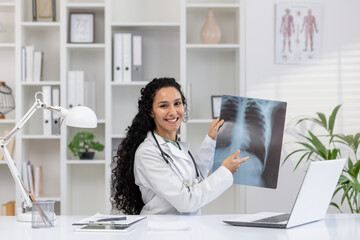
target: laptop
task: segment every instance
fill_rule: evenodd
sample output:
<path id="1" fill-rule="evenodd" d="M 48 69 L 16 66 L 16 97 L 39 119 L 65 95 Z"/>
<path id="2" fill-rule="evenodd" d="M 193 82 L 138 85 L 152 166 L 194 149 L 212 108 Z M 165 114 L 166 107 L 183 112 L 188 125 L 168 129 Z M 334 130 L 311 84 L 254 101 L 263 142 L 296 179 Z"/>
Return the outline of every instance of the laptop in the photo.
<path id="1" fill-rule="evenodd" d="M 290 214 L 283 213 L 265 212 L 254 214 L 247 214 L 232 220 L 227 220 L 223 222 L 236 226 L 262 227 L 273 228 L 289 228 L 320 220 L 324 218 L 336 187 L 338 181 L 346 160 L 344 159 L 337 159 L 335 160 L 331 160 L 311 162 L 308 168 L 299 191 L 294 205 Z"/>

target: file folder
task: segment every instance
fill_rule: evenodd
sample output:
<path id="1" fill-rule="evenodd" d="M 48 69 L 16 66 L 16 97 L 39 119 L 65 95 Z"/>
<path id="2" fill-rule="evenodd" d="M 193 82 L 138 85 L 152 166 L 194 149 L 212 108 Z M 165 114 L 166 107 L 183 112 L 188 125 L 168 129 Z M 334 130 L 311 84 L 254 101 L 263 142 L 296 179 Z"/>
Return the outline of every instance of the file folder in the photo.
<path id="1" fill-rule="evenodd" d="M 142 70 L 142 36 L 133 36 L 133 64 L 132 68 L 133 78 L 132 76 L 133 81 L 143 81 Z"/>
<path id="2" fill-rule="evenodd" d="M 51 90 L 52 92 L 52 100 L 51 105 L 54 106 L 60 106 L 60 87 L 58 86 L 53 86 Z M 57 135 L 59 133 L 60 125 L 60 119 L 58 116 L 57 112 L 52 112 L 52 133 L 53 135 Z"/>
<path id="3" fill-rule="evenodd" d="M 33 82 L 33 69 L 34 51 L 34 46 L 26 46 L 25 49 L 25 57 L 26 55 L 25 64 L 26 64 L 25 71 L 25 77 L 26 75 L 25 81 L 28 82 Z"/>
<path id="4" fill-rule="evenodd" d="M 113 57 L 113 81 L 116 82 L 122 82 L 123 80 L 123 34 L 121 33 L 116 33 L 117 34 L 114 34 L 113 50 L 114 48 Z"/>
<path id="5" fill-rule="evenodd" d="M 75 77 L 76 75 L 75 84 L 75 106 L 84 106 L 84 71 L 76 71 Z"/>
<path id="6" fill-rule="evenodd" d="M 123 81 L 126 82 L 130 82 L 132 79 L 132 35 L 129 33 L 124 33 L 123 36 L 123 71 L 124 69 L 123 76 Z"/>
<path id="7" fill-rule="evenodd" d="M 40 51 L 35 51 L 34 54 L 33 77 L 33 81 L 36 82 L 40 82 L 42 75 L 42 52 Z"/>
<path id="8" fill-rule="evenodd" d="M 67 108 L 70 109 L 74 107 L 75 107 L 75 73 L 76 75 L 75 71 L 68 71 L 68 80 L 67 97 Z"/>
<path id="9" fill-rule="evenodd" d="M 49 111 L 42 111 L 43 113 L 43 135 L 44 135 L 48 136 L 52 134 L 51 125 L 52 125 L 51 120 L 51 114 L 53 114 Z M 42 89 L 42 91 L 44 95 L 44 103 L 47 105 L 51 105 L 51 86 L 43 86 Z"/>

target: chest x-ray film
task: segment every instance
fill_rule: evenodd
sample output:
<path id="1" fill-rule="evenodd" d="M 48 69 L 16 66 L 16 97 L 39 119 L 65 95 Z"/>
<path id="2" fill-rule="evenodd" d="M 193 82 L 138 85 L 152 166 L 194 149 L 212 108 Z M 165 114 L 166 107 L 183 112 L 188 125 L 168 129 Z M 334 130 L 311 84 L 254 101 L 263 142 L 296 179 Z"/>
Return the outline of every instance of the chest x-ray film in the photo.
<path id="1" fill-rule="evenodd" d="M 217 137 L 213 171 L 220 167 L 223 161 L 238 149 L 241 151 L 239 157 L 249 156 L 248 160 L 240 165 L 239 169 L 234 175 L 234 183 L 268 188 L 277 188 L 277 183 L 282 145 L 286 108 L 286 102 L 275 101 L 242 97 L 223 95 L 221 103 L 220 119 L 226 120 L 219 130 Z"/>

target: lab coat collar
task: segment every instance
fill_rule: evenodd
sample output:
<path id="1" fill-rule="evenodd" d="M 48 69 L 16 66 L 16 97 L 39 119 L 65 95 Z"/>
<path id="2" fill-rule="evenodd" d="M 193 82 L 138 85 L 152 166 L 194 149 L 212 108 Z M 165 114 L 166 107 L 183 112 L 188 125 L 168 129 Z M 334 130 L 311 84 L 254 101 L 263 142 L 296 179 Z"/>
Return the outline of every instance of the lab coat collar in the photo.
<path id="1" fill-rule="evenodd" d="M 164 139 L 163 138 L 156 134 L 154 134 L 156 138 L 163 150 L 165 152 L 166 152 L 169 154 L 168 148 L 170 151 L 171 155 L 182 158 L 189 161 L 190 160 L 187 153 L 189 148 L 189 145 L 185 142 L 179 141 L 180 146 L 182 150 L 181 150 L 176 147 L 171 143 L 166 143 Z M 147 138 L 151 138 L 154 143 L 156 146 L 156 143 L 150 131 L 147 136 Z"/>

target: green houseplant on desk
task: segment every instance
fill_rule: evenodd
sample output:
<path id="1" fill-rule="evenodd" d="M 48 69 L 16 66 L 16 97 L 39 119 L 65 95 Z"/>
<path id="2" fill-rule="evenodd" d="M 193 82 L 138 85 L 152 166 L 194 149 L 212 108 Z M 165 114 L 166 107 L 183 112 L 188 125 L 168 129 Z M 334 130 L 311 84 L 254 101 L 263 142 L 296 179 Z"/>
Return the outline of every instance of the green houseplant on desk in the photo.
<path id="1" fill-rule="evenodd" d="M 324 113 L 318 112 L 316 117 L 302 118 L 296 122 L 296 126 L 303 122 L 313 122 L 324 133 L 316 135 L 313 131 L 308 130 L 306 135 L 297 132 L 297 135 L 303 140 L 294 142 L 294 143 L 301 147 L 289 153 L 284 160 L 283 164 L 292 156 L 300 156 L 294 170 L 298 167 L 301 162 L 306 161 L 328 160 L 338 158 L 347 158 L 348 162 L 343 171 L 338 182 L 337 187 L 333 195 L 334 196 L 342 193 L 341 204 L 342 206 L 346 202 L 352 213 L 360 213 L 359 199 L 360 197 L 360 186 L 359 179 L 360 161 L 357 153 L 360 145 L 360 133 L 351 134 L 347 135 L 343 134 L 336 134 L 334 131 L 336 117 L 341 105 L 337 105 L 333 110 L 328 119 Z M 340 211 L 341 211 L 339 205 L 334 202 L 330 203 Z"/>
<path id="2" fill-rule="evenodd" d="M 104 147 L 104 145 L 99 142 L 94 141 L 94 134 L 90 132 L 85 131 L 81 131 L 76 133 L 74 137 L 68 146 L 73 154 L 74 157 L 78 157 L 81 159 L 93 159 L 95 154 L 95 152 L 91 152 L 88 150 L 92 149 L 98 151 L 103 151 Z"/>

